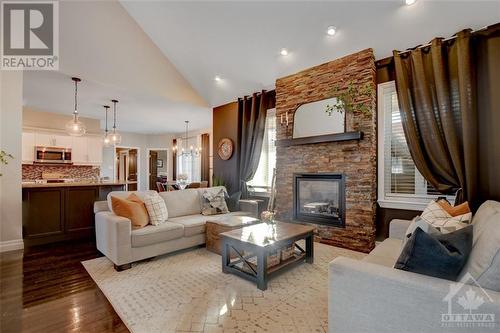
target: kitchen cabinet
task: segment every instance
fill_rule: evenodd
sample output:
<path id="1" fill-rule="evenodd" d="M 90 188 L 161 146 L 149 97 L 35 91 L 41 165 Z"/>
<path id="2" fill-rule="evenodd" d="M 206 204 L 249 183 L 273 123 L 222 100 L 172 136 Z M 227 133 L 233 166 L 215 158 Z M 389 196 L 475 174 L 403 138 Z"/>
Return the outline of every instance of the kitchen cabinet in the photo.
<path id="1" fill-rule="evenodd" d="M 88 146 L 87 137 L 73 137 L 72 140 L 72 160 L 74 164 L 88 164 Z"/>
<path id="2" fill-rule="evenodd" d="M 22 135 L 22 163 L 33 163 L 34 159 L 35 151 L 34 153 L 35 141 L 35 133 L 31 132 L 23 132 Z"/>
<path id="3" fill-rule="evenodd" d="M 72 142 L 72 136 L 63 135 L 48 133 L 44 133 L 36 132 L 35 135 L 35 140 L 36 146 L 56 147 L 61 148 L 71 148 Z"/>
<path id="4" fill-rule="evenodd" d="M 88 160 L 89 164 L 95 165 L 99 165 L 102 164 L 103 156 L 103 146 L 102 141 L 100 137 L 89 137 L 91 136 L 87 137 L 87 148 Z"/>

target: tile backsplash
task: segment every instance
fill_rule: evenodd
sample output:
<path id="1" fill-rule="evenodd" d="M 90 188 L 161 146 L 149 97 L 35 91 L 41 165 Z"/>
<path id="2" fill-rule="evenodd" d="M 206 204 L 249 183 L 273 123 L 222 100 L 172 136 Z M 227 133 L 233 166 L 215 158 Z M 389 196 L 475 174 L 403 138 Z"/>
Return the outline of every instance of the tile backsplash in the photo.
<path id="1" fill-rule="evenodd" d="M 47 172 L 60 173 L 66 175 L 66 178 L 80 179 L 84 179 L 93 178 L 100 175 L 100 168 L 94 166 L 56 165 L 58 166 L 50 165 L 38 165 L 22 164 L 22 180 L 31 180 L 42 179 L 42 172 Z"/>

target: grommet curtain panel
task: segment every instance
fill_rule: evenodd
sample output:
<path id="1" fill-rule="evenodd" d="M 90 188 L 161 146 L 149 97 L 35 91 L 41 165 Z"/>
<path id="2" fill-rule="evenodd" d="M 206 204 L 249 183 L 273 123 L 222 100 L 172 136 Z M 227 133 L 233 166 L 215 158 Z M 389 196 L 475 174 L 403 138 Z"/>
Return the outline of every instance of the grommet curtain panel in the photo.
<path id="1" fill-rule="evenodd" d="M 476 75 L 475 64 L 472 47 L 471 30 L 462 30 L 454 39 L 447 41 L 441 38 L 435 38 L 428 47 L 419 47 L 403 53 L 393 51 L 397 92 L 403 128 L 410 152 L 418 170 L 429 183 L 441 193 L 451 195 L 456 194 L 456 204 L 467 201 L 474 207 L 477 203 L 478 165 L 478 123 Z"/>
<path id="2" fill-rule="evenodd" d="M 244 199 L 248 197 L 247 185 L 246 183 L 252 179 L 258 167 L 264 136 L 266 115 L 268 109 L 274 107 L 275 103 L 275 96 L 274 92 L 269 92 L 263 91 L 260 93 L 255 93 L 250 97 L 238 98 L 238 111 L 240 115 L 240 127 L 241 139 L 239 160 L 240 180 L 240 190 Z"/>

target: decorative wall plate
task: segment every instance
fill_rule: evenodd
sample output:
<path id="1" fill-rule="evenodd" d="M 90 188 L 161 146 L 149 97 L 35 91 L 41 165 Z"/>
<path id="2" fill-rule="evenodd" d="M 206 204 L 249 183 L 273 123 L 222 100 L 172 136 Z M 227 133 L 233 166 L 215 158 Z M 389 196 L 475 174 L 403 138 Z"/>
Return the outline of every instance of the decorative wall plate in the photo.
<path id="1" fill-rule="evenodd" d="M 217 152 L 219 156 L 222 160 L 229 160 L 231 157 L 233 153 L 234 145 L 231 139 L 227 138 L 224 138 L 219 141 Z"/>

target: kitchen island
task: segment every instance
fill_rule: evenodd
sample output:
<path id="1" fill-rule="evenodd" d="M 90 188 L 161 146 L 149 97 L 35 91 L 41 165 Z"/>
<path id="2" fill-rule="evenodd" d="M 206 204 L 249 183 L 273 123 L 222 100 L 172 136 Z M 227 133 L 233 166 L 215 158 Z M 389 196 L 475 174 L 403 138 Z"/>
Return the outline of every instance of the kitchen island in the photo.
<path id="1" fill-rule="evenodd" d="M 93 205 L 95 201 L 106 200 L 107 194 L 112 191 L 124 190 L 125 184 L 121 182 L 82 182 L 60 183 L 46 183 L 42 184 L 29 182 L 22 184 L 23 218 L 23 235 L 25 246 L 37 245 L 76 239 L 91 239 L 95 238 L 94 230 L 95 224 L 94 220 Z"/>

